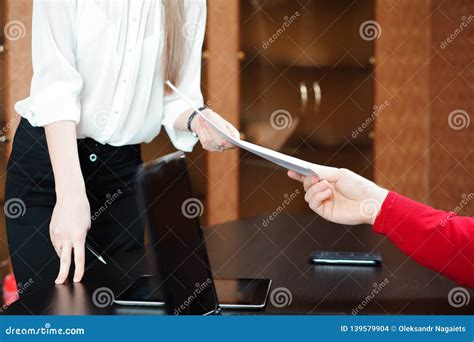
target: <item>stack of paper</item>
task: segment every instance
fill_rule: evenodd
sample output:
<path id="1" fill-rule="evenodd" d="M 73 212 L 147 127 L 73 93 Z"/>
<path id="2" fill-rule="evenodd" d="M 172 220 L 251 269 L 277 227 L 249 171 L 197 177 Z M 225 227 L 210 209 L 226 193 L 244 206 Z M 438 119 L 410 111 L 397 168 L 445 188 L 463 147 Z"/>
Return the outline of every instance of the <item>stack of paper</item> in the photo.
<path id="1" fill-rule="evenodd" d="M 261 157 L 288 170 L 292 170 L 306 176 L 315 174 L 311 167 L 312 163 L 290 156 L 284 154 L 237 138 L 232 137 L 231 135 L 218 127 L 203 114 L 191 100 L 190 100 L 169 81 L 165 83 L 178 94 L 190 107 L 196 111 L 226 140 L 230 141 L 232 144 Z"/>

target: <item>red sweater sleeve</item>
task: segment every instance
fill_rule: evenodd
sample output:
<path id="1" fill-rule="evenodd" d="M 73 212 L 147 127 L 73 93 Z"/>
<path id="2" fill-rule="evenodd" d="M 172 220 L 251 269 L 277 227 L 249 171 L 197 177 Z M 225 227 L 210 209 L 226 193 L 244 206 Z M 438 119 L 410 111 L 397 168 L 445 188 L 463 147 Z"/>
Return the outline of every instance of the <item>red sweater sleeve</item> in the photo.
<path id="1" fill-rule="evenodd" d="M 474 218 L 457 216 L 454 212 L 440 211 L 402 196 L 394 192 L 390 192 L 384 202 L 379 214 L 374 223 L 373 230 L 386 236 L 403 252 L 421 264 L 443 274 L 461 284 L 474 288 Z"/>

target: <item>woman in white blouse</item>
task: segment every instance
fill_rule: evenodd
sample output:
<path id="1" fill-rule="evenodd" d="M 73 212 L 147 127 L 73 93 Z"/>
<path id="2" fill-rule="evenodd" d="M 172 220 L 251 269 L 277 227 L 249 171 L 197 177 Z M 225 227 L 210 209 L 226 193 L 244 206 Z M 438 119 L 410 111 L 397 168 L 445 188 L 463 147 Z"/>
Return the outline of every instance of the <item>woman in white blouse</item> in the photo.
<path id="1" fill-rule="evenodd" d="M 24 215 L 6 215 L 11 258 L 17 282 L 62 283 L 67 279 L 71 265 L 75 266 L 73 281 L 81 281 L 87 262 L 93 260 L 85 248 L 85 240 L 102 253 L 111 254 L 140 246 L 143 242 L 143 230 L 134 198 L 133 179 L 136 167 L 141 163 L 139 144 L 149 142 L 158 135 L 163 124 L 175 148 L 190 152 L 198 139 L 208 151 L 221 151 L 234 146 L 223 140 L 184 102 L 163 84 L 169 79 L 200 107 L 204 103 L 200 90 L 201 56 L 206 17 L 206 0 L 33 0 L 33 76 L 30 96 L 16 104 L 15 109 L 23 117 L 16 134 L 8 169 L 6 201 L 23 203 Z M 216 124 L 237 137 L 239 131 L 217 114 L 206 108 L 205 113 Z"/>

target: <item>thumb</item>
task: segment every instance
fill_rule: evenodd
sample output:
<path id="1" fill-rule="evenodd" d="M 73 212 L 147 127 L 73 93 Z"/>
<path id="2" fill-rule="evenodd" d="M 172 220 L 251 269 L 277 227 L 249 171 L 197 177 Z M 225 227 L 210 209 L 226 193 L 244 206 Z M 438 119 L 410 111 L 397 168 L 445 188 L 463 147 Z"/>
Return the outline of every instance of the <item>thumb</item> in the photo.
<path id="1" fill-rule="evenodd" d="M 340 179 L 341 175 L 341 169 L 332 167 L 329 167 L 317 164 L 311 164 L 311 169 L 316 175 L 320 180 L 324 180 L 335 183 L 336 182 Z"/>

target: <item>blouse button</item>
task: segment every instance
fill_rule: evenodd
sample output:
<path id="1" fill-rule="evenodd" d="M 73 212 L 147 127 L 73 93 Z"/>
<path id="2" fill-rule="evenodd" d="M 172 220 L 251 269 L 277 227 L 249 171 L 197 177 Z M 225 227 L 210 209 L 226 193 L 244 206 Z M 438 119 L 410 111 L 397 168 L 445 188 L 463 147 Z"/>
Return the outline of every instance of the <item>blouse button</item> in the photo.
<path id="1" fill-rule="evenodd" d="M 95 154 L 90 154 L 89 158 L 91 162 L 95 162 L 97 159 L 97 155 Z"/>

